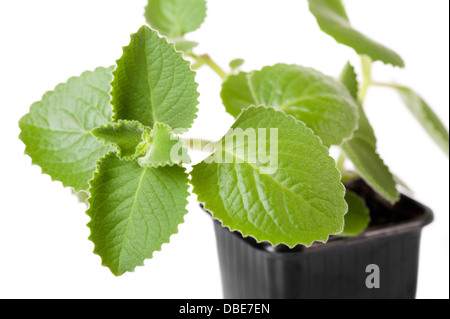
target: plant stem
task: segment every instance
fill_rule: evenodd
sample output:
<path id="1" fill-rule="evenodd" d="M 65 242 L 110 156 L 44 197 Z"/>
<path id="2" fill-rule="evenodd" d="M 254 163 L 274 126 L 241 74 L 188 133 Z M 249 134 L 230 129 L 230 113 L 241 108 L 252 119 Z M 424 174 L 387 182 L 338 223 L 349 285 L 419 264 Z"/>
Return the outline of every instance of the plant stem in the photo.
<path id="1" fill-rule="evenodd" d="M 342 152 L 339 157 L 337 163 L 337 169 L 343 173 L 344 171 L 344 167 L 346 159 L 347 159 L 344 153 Z"/>
<path id="2" fill-rule="evenodd" d="M 359 95 L 359 99 L 362 104 L 365 99 L 366 95 L 369 88 L 372 83 L 372 65 L 373 61 L 367 56 L 363 55 L 361 57 L 362 68 L 363 80 L 360 87 Z"/>
<path id="3" fill-rule="evenodd" d="M 228 76 L 227 72 L 226 72 L 207 54 L 206 54 L 199 56 L 193 53 L 189 53 L 188 56 L 189 56 L 197 61 L 192 65 L 193 70 L 198 69 L 204 65 L 208 65 L 221 79 L 225 81 L 226 80 Z"/>

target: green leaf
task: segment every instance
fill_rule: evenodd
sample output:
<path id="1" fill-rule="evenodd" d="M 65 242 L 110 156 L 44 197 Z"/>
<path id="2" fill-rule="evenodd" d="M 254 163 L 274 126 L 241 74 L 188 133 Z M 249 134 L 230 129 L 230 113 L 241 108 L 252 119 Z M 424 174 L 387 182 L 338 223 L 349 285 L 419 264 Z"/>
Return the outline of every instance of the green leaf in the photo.
<path id="1" fill-rule="evenodd" d="M 348 212 L 345 216 L 345 227 L 343 232 L 338 235 L 345 237 L 357 236 L 363 232 L 368 226 L 370 222 L 370 212 L 366 205 L 364 200 L 354 193 L 349 191 L 348 190 L 345 198 L 349 208 Z"/>
<path id="2" fill-rule="evenodd" d="M 185 34 L 196 30 L 201 26 L 205 19 L 207 9 L 205 0 L 149 0 L 148 5 L 145 12 L 145 16 L 150 26 L 169 38 L 176 38 L 181 37 Z"/>
<path id="3" fill-rule="evenodd" d="M 117 123 L 111 123 L 92 130 L 92 134 L 99 139 L 103 140 L 107 144 L 109 144 L 117 148 L 118 155 L 121 159 L 130 160 L 136 158 L 136 150 L 138 146 L 142 141 L 142 134 L 147 128 L 138 122 L 136 121 L 120 121 Z"/>
<path id="4" fill-rule="evenodd" d="M 76 196 L 77 197 L 79 202 L 87 205 L 88 204 L 87 199 L 89 198 L 89 194 L 85 191 L 76 192 L 72 187 L 71 190 L 72 194 Z"/>
<path id="5" fill-rule="evenodd" d="M 159 123 L 157 123 L 152 130 L 150 135 L 146 133 L 144 136 L 144 142 L 140 146 L 140 152 L 147 151 L 144 157 L 139 158 L 138 163 L 143 167 L 156 167 L 169 165 L 170 166 L 177 164 L 190 163 L 190 159 L 185 148 L 183 146 L 183 142 L 175 135 L 174 135 L 169 126 Z"/>
<path id="6" fill-rule="evenodd" d="M 446 128 L 439 118 L 431 108 L 419 95 L 409 88 L 396 86 L 396 88 L 404 102 L 410 111 L 423 127 L 429 135 L 435 142 L 444 152 L 449 157 L 449 134 Z"/>
<path id="7" fill-rule="evenodd" d="M 234 71 L 240 68 L 245 62 L 245 60 L 241 59 L 237 58 L 239 59 L 235 59 L 230 62 L 229 65 L 232 71 Z"/>
<path id="8" fill-rule="evenodd" d="M 377 152 L 377 140 L 372 127 L 363 109 L 362 105 L 359 103 L 359 126 L 351 139 L 343 143 L 342 148 L 348 157 L 353 163 L 361 175 L 372 188 L 388 200 L 394 203 L 398 201 L 400 197 L 399 193 L 397 189 L 394 177 Z M 346 85 L 353 96 L 358 96 L 356 76 L 354 68 L 348 63 L 341 75 L 341 81 Z"/>
<path id="9" fill-rule="evenodd" d="M 382 160 L 376 150 L 376 144 L 370 141 L 371 136 L 365 133 L 363 129 L 370 130 L 367 128 L 362 127 L 350 141 L 344 143 L 342 147 L 347 156 L 353 163 L 358 171 L 368 184 L 376 191 L 392 203 L 396 203 L 400 197 L 398 190 L 396 188 L 395 180 L 392 174 Z M 362 120 L 364 123 L 366 120 Z"/>
<path id="10" fill-rule="evenodd" d="M 144 260 L 152 257 L 154 252 L 160 250 L 163 243 L 168 243 L 171 235 L 177 233 L 177 227 L 183 220 L 186 210 L 188 191 L 188 176 L 183 168 L 178 166 L 154 168 L 142 168 L 134 161 L 122 161 L 111 152 L 99 162 L 97 171 L 89 189 L 91 196 L 88 201 L 90 205 L 87 214 L 92 218 L 88 225 L 91 230 L 90 240 L 95 244 L 94 252 L 102 258 L 102 264 L 110 269 L 117 277 L 128 271 L 133 271 L 135 267 L 143 265 Z"/>
<path id="11" fill-rule="evenodd" d="M 144 26 L 137 33 L 131 36 L 131 42 L 129 46 L 124 48 L 123 56 L 117 62 L 117 69 L 113 72 L 114 78 L 112 85 L 112 101 L 114 117 L 114 121 L 124 120 L 137 121 L 146 126 L 151 127 L 158 122 L 167 124 L 173 129 L 189 130 L 196 116 L 199 95 L 197 91 L 198 86 L 195 80 L 195 73 L 190 68 L 190 63 L 184 60 L 181 52 L 175 51 L 174 45 L 159 37 L 157 33 Z"/>
<path id="12" fill-rule="evenodd" d="M 199 43 L 194 41 L 190 41 L 182 38 L 178 39 L 176 39 L 174 40 L 175 46 L 177 50 L 182 52 L 187 53 L 191 52 L 192 50 L 193 49 L 199 45 Z"/>
<path id="13" fill-rule="evenodd" d="M 262 105 L 276 108 L 302 121 L 318 135 L 326 146 L 335 145 L 340 145 L 344 139 L 349 138 L 357 125 L 358 117 L 357 105 L 343 85 L 315 70 L 294 65 L 277 64 L 277 65 L 263 68 L 262 70 L 249 73 L 242 73 L 230 76 L 223 85 L 221 96 L 227 112 L 236 117 L 240 114 L 241 110 L 252 105 Z"/>
<path id="14" fill-rule="evenodd" d="M 251 236 L 260 241 L 267 241 L 275 245 L 283 243 L 291 247 L 300 244 L 309 246 L 315 241 L 327 241 L 329 235 L 339 233 L 343 230 L 344 216 L 347 211 L 347 205 L 344 199 L 345 190 L 340 181 L 340 174 L 326 148 L 317 136 L 301 122 L 273 108 L 251 107 L 242 112 L 230 131 L 216 146 L 216 151 L 202 163 L 194 166 L 192 173 L 192 184 L 199 200 L 205 203 L 205 207 L 212 212 L 213 216 L 233 231 L 238 230 L 245 236 Z"/>
<path id="15" fill-rule="evenodd" d="M 387 64 L 391 64 L 395 66 L 404 67 L 404 62 L 398 54 L 386 47 L 374 41 L 352 27 L 344 7 L 341 0 L 308 0 L 310 10 L 316 18 L 321 30 L 334 38 L 337 42 L 348 46 L 354 49 L 359 55 L 367 55 L 375 61 L 381 61 Z"/>
<path id="16" fill-rule="evenodd" d="M 31 157 L 34 164 L 38 165 L 42 168 L 42 172 L 51 176 L 53 180 L 61 181 L 65 187 L 73 187 L 76 192 L 88 189 L 88 181 L 92 178 L 96 165 L 96 161 L 110 151 L 111 147 L 104 144 L 91 135 L 91 130 L 112 120 L 111 108 L 109 95 L 112 69 L 99 68 L 92 72 L 85 72 L 81 76 L 69 79 L 67 83 L 58 85 L 54 91 L 46 93 L 40 102 L 34 103 L 31 107 L 30 112 L 21 119 L 19 123 L 21 131 L 20 138 L 26 146 L 25 153 Z"/>
<path id="17" fill-rule="evenodd" d="M 342 72 L 340 77 L 340 81 L 347 89 L 355 101 L 358 101 L 358 88 L 359 84 L 357 80 L 357 75 L 352 65 L 348 62 L 344 68 Z"/>

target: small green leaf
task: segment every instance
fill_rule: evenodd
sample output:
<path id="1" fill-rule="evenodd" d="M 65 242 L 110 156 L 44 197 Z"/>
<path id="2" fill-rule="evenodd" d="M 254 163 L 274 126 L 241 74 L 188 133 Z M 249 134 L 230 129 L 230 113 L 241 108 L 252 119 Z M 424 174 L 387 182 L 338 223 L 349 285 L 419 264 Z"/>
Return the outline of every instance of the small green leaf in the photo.
<path id="1" fill-rule="evenodd" d="M 145 156 L 139 158 L 138 163 L 143 167 L 156 167 L 169 165 L 170 166 L 177 164 L 190 163 L 190 159 L 185 148 L 183 146 L 183 142 L 175 135 L 174 135 L 169 126 L 159 123 L 157 123 L 151 132 L 151 135 L 145 135 L 143 144 L 139 145 L 139 153 L 146 152 Z"/>
<path id="2" fill-rule="evenodd" d="M 190 63 L 184 60 L 181 52 L 176 51 L 173 44 L 169 44 L 166 39 L 160 38 L 157 33 L 144 26 L 137 33 L 131 36 L 131 42 L 129 46 L 124 48 L 124 54 L 117 62 L 117 69 L 113 72 L 114 78 L 112 85 L 112 101 L 114 117 L 114 121 L 124 120 L 137 121 L 150 128 L 157 122 L 164 123 L 175 129 L 189 130 L 196 116 L 199 95 L 197 91 L 198 86 L 195 80 L 195 73 L 190 68 Z"/>
<path id="3" fill-rule="evenodd" d="M 76 196 L 79 202 L 87 205 L 88 204 L 87 199 L 89 198 L 89 194 L 85 191 L 76 192 L 72 187 L 71 190 L 72 194 Z"/>
<path id="4" fill-rule="evenodd" d="M 85 72 L 81 76 L 69 79 L 67 83 L 58 85 L 54 91 L 46 93 L 41 101 L 32 105 L 29 113 L 22 118 L 19 123 L 21 131 L 20 138 L 26 146 L 25 153 L 31 157 L 34 164 L 38 165 L 42 168 L 42 172 L 51 176 L 53 180 L 61 181 L 65 187 L 73 187 L 76 192 L 88 189 L 88 182 L 92 177 L 95 170 L 97 160 L 111 150 L 111 146 L 106 146 L 91 135 L 91 130 L 112 121 L 111 107 L 109 95 L 112 69 L 99 68 L 92 72 Z"/>
<path id="5" fill-rule="evenodd" d="M 387 64 L 391 64 L 395 66 L 404 67 L 404 62 L 398 54 L 386 47 L 374 41 L 352 27 L 344 7 L 341 0 L 308 0 L 310 10 L 316 18 L 321 30 L 334 38 L 337 42 L 348 46 L 354 49 L 359 55 L 367 55 L 375 61 L 381 61 Z"/>
<path id="6" fill-rule="evenodd" d="M 234 71 L 240 68 L 245 62 L 245 60 L 241 59 L 236 59 L 232 60 L 229 64 L 229 65 L 232 71 Z"/>
<path id="7" fill-rule="evenodd" d="M 128 271 L 133 271 L 135 267 L 143 265 L 144 260 L 152 257 L 154 252 L 160 250 L 163 243 L 168 243 L 171 235 L 177 233 L 178 225 L 182 223 L 186 210 L 188 191 L 188 176 L 183 168 L 178 166 L 154 168 L 143 168 L 134 161 L 122 161 L 111 152 L 99 162 L 97 171 L 89 189 L 91 196 L 88 201 L 90 205 L 87 214 L 92 218 L 88 225 L 91 230 L 90 240 L 95 244 L 94 252 L 102 258 L 102 264 L 110 269 L 117 277 Z"/>
<path id="8" fill-rule="evenodd" d="M 102 126 L 92 130 L 92 134 L 99 139 L 103 140 L 107 144 L 109 144 L 117 148 L 119 158 L 127 160 L 135 159 L 136 149 L 138 145 L 142 142 L 142 134 L 147 128 L 138 122 L 136 121 L 121 121 Z"/>
<path id="9" fill-rule="evenodd" d="M 294 65 L 277 64 L 277 65 L 263 68 L 262 70 L 249 73 L 242 73 L 231 76 L 224 82 L 221 95 L 227 112 L 236 117 L 243 109 L 253 105 L 262 105 L 279 109 L 303 122 L 317 134 L 326 146 L 341 144 L 343 140 L 350 137 L 357 126 L 358 112 L 356 103 L 342 84 L 312 69 Z"/>
<path id="10" fill-rule="evenodd" d="M 351 139 L 343 143 L 342 148 L 348 157 L 353 163 L 361 175 L 368 183 L 371 187 L 388 200 L 394 203 L 398 201 L 400 196 L 396 186 L 394 177 L 377 152 L 377 140 L 372 127 L 363 109 L 362 105 L 359 102 L 359 126 Z M 348 63 L 341 75 L 341 81 L 346 85 L 353 96 L 358 96 L 356 74 L 352 66 Z"/>
<path id="11" fill-rule="evenodd" d="M 410 111 L 423 127 L 429 135 L 435 142 L 444 152 L 449 157 L 449 134 L 446 128 L 439 118 L 431 108 L 419 95 L 409 88 L 396 86 L 396 88 L 404 102 Z"/>
<path id="12" fill-rule="evenodd" d="M 174 39 L 175 46 L 177 50 L 182 52 L 187 53 L 191 52 L 192 50 L 193 49 L 199 45 L 199 43 L 194 41 L 190 41 L 182 38 L 178 39 Z"/>
<path id="13" fill-rule="evenodd" d="M 245 236 L 251 236 L 260 241 L 267 241 L 275 245 L 283 243 L 291 247 L 300 244 L 309 246 L 315 241 L 326 242 L 330 234 L 340 233 L 343 229 L 347 205 L 344 199 L 345 190 L 340 181 L 340 174 L 328 152 L 317 136 L 301 122 L 273 108 L 259 107 L 250 107 L 242 112 L 230 131 L 216 146 L 216 151 L 202 163 L 194 166 L 192 173 L 192 184 L 199 199 L 214 216 L 233 231 L 238 230 Z"/>
<path id="14" fill-rule="evenodd" d="M 349 191 L 348 190 L 345 198 L 349 208 L 348 212 L 345 216 L 345 227 L 343 232 L 338 235 L 345 237 L 357 236 L 363 232 L 368 226 L 370 222 L 370 212 L 365 203 L 365 201 L 354 193 Z"/>
<path id="15" fill-rule="evenodd" d="M 348 62 L 344 68 L 342 72 L 340 77 L 340 81 L 347 89 L 351 95 L 354 99 L 356 102 L 358 99 L 358 85 L 357 76 L 354 69 L 352 65 Z"/>
<path id="16" fill-rule="evenodd" d="M 145 12 L 145 16 L 150 26 L 169 38 L 176 38 L 181 37 L 185 34 L 196 30 L 201 26 L 205 19 L 207 9 L 205 0 L 149 0 Z"/>

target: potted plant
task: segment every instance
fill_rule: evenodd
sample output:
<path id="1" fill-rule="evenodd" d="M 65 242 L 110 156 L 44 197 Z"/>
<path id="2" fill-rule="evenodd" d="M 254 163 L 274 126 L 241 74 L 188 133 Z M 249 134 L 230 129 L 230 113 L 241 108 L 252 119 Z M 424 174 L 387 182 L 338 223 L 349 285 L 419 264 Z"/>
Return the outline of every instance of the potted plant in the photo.
<path id="1" fill-rule="evenodd" d="M 370 85 L 387 86 L 399 92 L 412 112 L 448 156 L 448 132 L 429 106 L 412 90 L 402 86 L 373 82 L 370 71 L 372 63 L 377 60 L 403 68 L 403 60 L 393 51 L 373 41 L 352 28 L 340 0 L 309 0 L 310 8 L 323 31 L 356 50 L 362 56 L 364 75 L 360 84 L 352 66 L 347 64 L 338 80 L 312 69 L 296 65 L 279 64 L 248 73 L 238 71 L 243 61 L 234 59 L 230 64 L 231 72 L 226 72 L 207 55 L 194 54 L 196 43 L 185 39 L 186 34 L 199 28 L 206 16 L 206 2 L 202 0 L 150 0 L 145 14 L 150 27 L 144 26 L 135 33 L 114 66 L 95 70 L 70 79 L 44 95 L 20 121 L 21 139 L 26 146 L 26 152 L 45 174 L 71 188 L 83 200 L 87 199 L 92 241 L 103 265 L 119 276 L 138 267 L 174 235 L 185 214 L 189 185 L 214 218 L 222 272 L 225 297 L 234 298 L 414 298 L 416 285 L 418 253 L 421 229 L 432 220 L 432 211 L 396 190 L 398 181 L 377 154 L 376 137 L 363 108 L 365 93 Z M 218 142 L 182 138 L 195 121 L 199 97 L 194 70 L 205 65 L 211 67 L 224 81 L 221 95 L 226 111 L 237 119 L 229 132 Z M 187 149 L 207 151 L 211 154 L 188 173 L 190 161 Z M 332 146 L 343 150 L 337 161 L 329 154 Z M 355 165 L 356 172 L 345 171 L 345 164 L 348 159 Z M 380 273 L 390 280 L 380 286 Z"/>

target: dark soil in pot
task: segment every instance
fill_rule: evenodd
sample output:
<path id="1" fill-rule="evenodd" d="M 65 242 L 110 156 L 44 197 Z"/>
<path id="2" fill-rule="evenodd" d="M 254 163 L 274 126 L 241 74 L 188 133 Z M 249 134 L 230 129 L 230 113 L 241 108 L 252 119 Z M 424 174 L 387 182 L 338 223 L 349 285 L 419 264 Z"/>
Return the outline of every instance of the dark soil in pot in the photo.
<path id="1" fill-rule="evenodd" d="M 237 232 L 233 233 L 214 220 L 222 279 L 224 297 L 234 299 L 274 298 L 307 299 L 415 299 L 417 283 L 420 240 L 423 227 L 432 222 L 434 213 L 428 208 L 403 194 L 398 204 L 392 205 L 377 194 L 362 180 L 359 179 L 346 184 L 347 188 L 364 198 L 371 212 L 372 221 L 369 227 L 363 234 L 353 238 L 332 237 L 327 244 L 317 243 L 308 248 L 300 245 L 292 249 L 282 245 L 274 247 L 266 243 L 257 243 L 252 237 L 244 238 Z M 374 265 L 379 269 L 379 274 L 369 271 Z M 379 280 L 379 288 L 373 288 L 371 283 Z"/>

